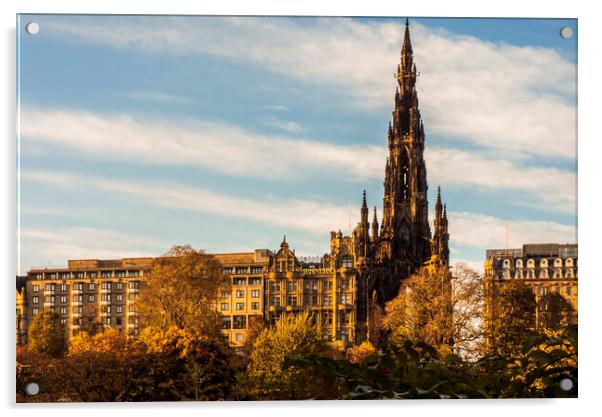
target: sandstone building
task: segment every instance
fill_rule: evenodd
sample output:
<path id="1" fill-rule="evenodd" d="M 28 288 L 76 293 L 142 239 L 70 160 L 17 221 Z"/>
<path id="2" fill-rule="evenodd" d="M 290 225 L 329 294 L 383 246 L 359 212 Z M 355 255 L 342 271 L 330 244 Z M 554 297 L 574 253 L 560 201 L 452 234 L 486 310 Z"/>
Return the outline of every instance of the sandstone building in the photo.
<path id="1" fill-rule="evenodd" d="M 500 288 L 514 280 L 519 280 L 533 290 L 537 306 L 536 311 L 536 327 L 554 328 L 571 323 L 577 323 L 578 299 L 578 244 L 524 244 L 520 249 L 491 249 L 486 251 L 486 257 L 483 282 L 485 294 L 484 307 L 485 327 L 495 315 L 495 298 Z"/>
<path id="2" fill-rule="evenodd" d="M 423 265 L 436 263 L 445 265 L 449 263 L 449 239 L 447 213 L 438 190 L 432 234 L 428 217 L 427 176 L 424 158 L 425 132 L 420 113 L 416 88 L 417 70 L 414 62 L 408 22 L 406 21 L 401 57 L 396 71 L 397 87 L 394 97 L 394 108 L 387 132 L 388 157 L 385 163 L 384 194 L 381 221 L 379 225 L 375 206 L 371 223 L 364 191 L 359 222 L 349 237 L 340 232 L 331 232 L 330 251 L 317 262 L 300 261 L 284 238 L 278 250 L 258 249 L 245 253 L 213 254 L 223 265 L 223 273 L 231 279 L 231 290 L 221 291 L 216 307 L 223 317 L 223 329 L 232 345 L 242 345 L 251 319 L 261 319 L 273 324 L 281 315 L 309 311 L 324 338 L 357 344 L 368 337 L 368 324 L 373 306 L 385 303 L 396 296 L 401 282 Z M 69 260 L 67 268 L 29 270 L 22 295 L 23 330 L 31 318 L 46 308 L 52 308 L 60 314 L 70 336 L 79 331 L 88 311 L 94 312 L 104 325 L 114 327 L 134 336 L 139 330 L 136 300 L 152 267 L 152 258 L 126 258 L 114 260 Z M 23 333 L 20 341 L 25 342 Z"/>

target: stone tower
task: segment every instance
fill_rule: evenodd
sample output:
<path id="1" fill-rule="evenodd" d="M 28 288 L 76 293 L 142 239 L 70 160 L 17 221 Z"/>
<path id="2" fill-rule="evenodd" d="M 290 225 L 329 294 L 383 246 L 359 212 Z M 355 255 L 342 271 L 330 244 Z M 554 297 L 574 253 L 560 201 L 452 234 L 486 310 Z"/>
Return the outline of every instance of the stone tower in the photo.
<path id="1" fill-rule="evenodd" d="M 447 265 L 449 261 L 447 214 L 439 192 L 435 209 L 434 233 L 432 237 L 428 216 L 427 176 L 424 158 L 425 134 L 420 112 L 416 87 L 417 71 L 414 62 L 408 22 L 406 18 L 401 55 L 395 76 L 397 83 L 391 120 L 388 127 L 388 155 L 385 167 L 384 192 L 382 218 L 379 232 L 376 211 L 371 229 L 368 220 L 368 212 L 365 191 L 362 202 L 361 219 L 353 234 L 356 268 L 360 277 L 357 314 L 359 322 L 365 321 L 367 331 L 371 310 L 376 305 L 383 307 L 385 303 L 396 296 L 401 282 L 426 264 L 438 263 Z"/>

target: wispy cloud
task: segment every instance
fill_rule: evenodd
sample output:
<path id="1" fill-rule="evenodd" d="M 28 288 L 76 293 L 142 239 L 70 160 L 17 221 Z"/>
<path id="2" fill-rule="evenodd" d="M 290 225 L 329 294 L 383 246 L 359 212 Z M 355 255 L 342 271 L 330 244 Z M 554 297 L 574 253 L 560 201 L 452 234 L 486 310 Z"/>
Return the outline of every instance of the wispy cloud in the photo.
<path id="1" fill-rule="evenodd" d="M 114 116 L 68 110 L 44 110 L 24 108 L 21 115 L 21 134 L 31 143 L 58 145 L 100 158 L 108 158 L 146 164 L 183 165 L 204 167 L 224 174 L 244 177 L 267 178 L 275 180 L 302 178 L 315 169 L 330 170 L 357 181 L 381 179 L 384 174 L 385 146 L 364 145 L 344 146 L 314 140 L 262 135 L 229 125 L 188 120 L 177 124 L 164 120 L 152 120 L 135 119 L 124 115 Z M 426 148 L 425 153 L 430 183 L 474 188 L 518 190 L 514 202 L 523 205 L 536 205 L 545 210 L 567 213 L 575 213 L 576 191 L 576 173 L 554 168 L 522 166 L 503 159 L 486 157 L 470 151 L 430 146 Z"/>
<path id="2" fill-rule="evenodd" d="M 303 127 L 299 124 L 295 122 L 291 121 L 282 120 L 272 115 L 262 118 L 261 122 L 265 126 L 272 127 L 283 130 L 293 133 L 298 133 L 303 131 Z"/>
<path id="3" fill-rule="evenodd" d="M 413 23 L 412 30 L 417 64 L 421 73 L 418 87 L 428 133 L 455 137 L 492 148 L 512 152 L 514 157 L 541 155 L 568 158 L 575 158 L 576 124 L 576 108 L 570 101 L 576 94 L 576 67 L 552 49 L 487 42 L 471 36 L 463 36 Z M 394 82 L 391 76 L 397 62 L 402 33 L 400 24 L 365 22 L 343 18 L 327 19 L 253 18 L 180 18 L 150 17 L 137 19 L 116 17 L 100 19 L 80 17 L 50 21 L 44 25 L 48 35 L 68 36 L 71 40 L 102 44 L 143 53 L 178 55 L 205 54 L 253 62 L 270 71 L 305 82 L 330 84 L 349 94 L 349 103 L 381 110 L 391 107 Z"/>
<path id="4" fill-rule="evenodd" d="M 123 97 L 128 99 L 144 101 L 148 101 L 169 104 L 179 104 L 177 105 L 188 104 L 194 101 L 189 97 L 174 94 L 170 94 L 162 92 L 154 91 L 115 91 L 114 93 L 116 96 Z"/>
<path id="5" fill-rule="evenodd" d="M 97 258 L 106 259 L 128 257 L 134 257 L 157 256 L 167 251 L 169 244 L 150 236 L 131 234 L 126 234 L 111 230 L 86 227 L 49 227 L 47 228 L 22 228 L 20 232 L 21 244 L 20 248 L 21 256 L 21 264 L 18 269 L 23 273 L 34 266 L 45 266 L 32 264 L 35 259 L 41 259 L 40 253 L 47 265 L 57 265 L 64 264 L 67 259 Z"/>
<path id="6" fill-rule="evenodd" d="M 466 212 L 449 212 L 450 241 L 455 245 L 461 245 L 484 249 L 485 248 L 504 248 L 506 244 L 506 230 L 508 230 L 508 246 L 513 247 L 521 247 L 526 243 L 575 243 L 577 230 L 575 226 L 546 221 L 520 220 L 507 220 L 482 214 Z"/>
<path id="7" fill-rule="evenodd" d="M 348 218 L 349 208 L 336 205 L 325 201 L 302 199 L 258 199 L 238 198 L 220 194 L 204 188 L 183 186 L 175 183 L 162 183 L 130 182 L 99 177 L 83 176 L 76 173 L 51 171 L 29 171 L 22 174 L 22 179 L 26 181 L 34 181 L 60 187 L 80 189 L 94 189 L 104 192 L 127 194 L 159 207 L 169 208 L 195 212 L 203 212 L 228 217 L 241 218 L 275 226 L 283 227 L 284 232 L 288 228 L 306 231 L 315 234 L 323 234 L 336 229 L 345 227 Z M 359 207 L 353 207 L 354 212 L 359 212 Z"/>
<path id="8" fill-rule="evenodd" d="M 381 175 L 385 157 L 385 148 L 378 146 L 345 146 L 326 143 L 308 139 L 295 139 L 279 136 L 269 136 L 247 131 L 231 125 L 189 120 L 177 124 L 166 120 L 150 120 L 134 119 L 124 115 L 112 116 L 69 110 L 52 110 L 48 111 L 24 108 L 21 113 L 21 135 L 29 140 L 58 145 L 94 156 L 147 164 L 200 166 L 230 175 L 276 179 L 302 177 L 313 169 L 326 168 L 344 173 L 348 178 L 363 179 Z"/>

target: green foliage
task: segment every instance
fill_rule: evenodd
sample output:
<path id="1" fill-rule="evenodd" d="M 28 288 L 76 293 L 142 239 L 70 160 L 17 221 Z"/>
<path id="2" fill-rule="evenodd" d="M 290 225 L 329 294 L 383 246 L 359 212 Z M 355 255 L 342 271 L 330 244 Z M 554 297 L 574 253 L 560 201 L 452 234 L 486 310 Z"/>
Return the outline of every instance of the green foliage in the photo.
<path id="1" fill-rule="evenodd" d="M 66 349 L 66 342 L 65 327 L 60 323 L 61 317 L 58 313 L 49 310 L 41 312 L 35 316 L 29 328 L 28 343 L 29 349 L 34 352 L 55 357 L 64 353 Z"/>
<path id="2" fill-rule="evenodd" d="M 534 336 L 525 341 L 519 354 L 513 357 L 496 355 L 488 356 L 474 362 L 469 362 L 454 354 L 442 355 L 433 347 L 423 342 L 414 343 L 406 339 L 403 344 L 392 351 L 384 353 L 379 352 L 367 357 L 358 365 L 345 360 L 336 360 L 321 356 L 289 356 L 284 365 L 304 368 L 323 381 L 323 385 L 334 387 L 334 399 L 401 399 L 424 398 L 523 398 L 546 397 L 577 397 L 577 331 L 574 325 L 557 334 Z M 567 378 L 575 384 L 570 391 L 563 391 L 560 387 L 560 381 Z"/>
<path id="3" fill-rule="evenodd" d="M 303 370 L 293 366 L 284 367 L 285 358 L 290 355 L 308 356 L 324 354 L 327 350 L 327 344 L 320 336 L 315 326 L 311 324 L 308 312 L 303 314 L 281 317 L 274 327 L 264 329 L 254 343 L 248 368 L 248 381 L 252 384 L 251 393 L 257 399 L 297 399 L 306 397 L 304 389 L 308 387 L 312 376 Z"/>

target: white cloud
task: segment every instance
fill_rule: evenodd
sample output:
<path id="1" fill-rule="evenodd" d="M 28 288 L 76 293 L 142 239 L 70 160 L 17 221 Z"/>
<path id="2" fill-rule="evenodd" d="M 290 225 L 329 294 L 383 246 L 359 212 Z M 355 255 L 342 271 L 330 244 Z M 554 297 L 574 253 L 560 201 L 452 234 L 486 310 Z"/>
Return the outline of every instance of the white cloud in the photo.
<path id="1" fill-rule="evenodd" d="M 453 186 L 474 187 L 493 190 L 497 189 L 516 190 L 515 194 L 509 202 L 522 205 L 536 207 L 545 211 L 554 211 L 572 214 L 576 215 L 577 187 L 577 178 L 575 173 L 555 168 L 518 166 L 507 160 L 483 157 L 471 152 L 448 148 L 427 147 L 425 151 L 430 184 L 445 184 Z"/>
<path id="2" fill-rule="evenodd" d="M 87 227 L 64 227 L 60 228 L 21 228 L 20 233 L 20 242 L 21 264 L 18 269 L 23 273 L 35 266 L 55 266 L 63 264 L 67 259 L 105 259 L 129 257 L 139 257 L 156 256 L 165 252 L 169 249 L 169 245 L 153 237 L 133 234 L 125 234 L 112 230 L 103 230 Z M 47 265 L 36 265 L 32 263 L 44 259 Z"/>
<path id="3" fill-rule="evenodd" d="M 529 155 L 541 155 L 568 158 L 576 158 L 576 107 L 566 102 L 576 96 L 576 66 L 551 49 L 486 42 L 474 37 L 456 35 L 447 31 L 412 24 L 412 34 L 417 66 L 421 73 L 418 88 L 428 133 L 457 137 L 492 148 L 512 153 L 513 158 Z M 206 54 L 253 62 L 271 71 L 306 82 L 326 83 L 337 86 L 350 95 L 350 103 L 383 111 L 391 106 L 394 87 L 392 75 L 397 63 L 402 35 L 401 23 L 369 23 L 343 18 L 306 19 L 230 17 L 226 18 L 155 18 L 152 25 L 147 18 L 80 18 L 45 22 L 46 33 L 64 35 L 81 41 L 105 44 L 118 48 L 153 54 Z"/>
<path id="4" fill-rule="evenodd" d="M 293 133 L 298 133 L 303 131 L 303 127 L 299 124 L 295 122 L 291 121 L 282 120 L 272 115 L 262 118 L 262 124 L 269 127 L 273 127 Z"/>
<path id="5" fill-rule="evenodd" d="M 157 206 L 196 212 L 210 213 L 228 217 L 242 218 L 279 227 L 307 231 L 314 234 L 324 234 L 331 230 L 344 229 L 349 212 L 349 208 L 339 206 L 325 201 L 294 199 L 252 199 L 227 196 L 202 188 L 184 186 L 173 183 L 149 183 L 120 181 L 97 177 L 87 177 L 73 173 L 50 171 L 30 171 L 22 173 L 21 178 L 26 181 L 34 181 L 60 187 L 83 189 L 96 189 L 103 192 L 127 194 Z M 353 207 L 354 213 L 359 213 L 359 207 Z"/>
<path id="6" fill-rule="evenodd" d="M 127 98 L 135 100 L 146 101 L 151 101 L 160 103 L 171 104 L 187 104 L 192 102 L 191 98 L 179 95 L 171 94 L 155 91 L 117 91 L 113 93 L 118 96 Z"/>
<path id="7" fill-rule="evenodd" d="M 576 243 L 576 226 L 566 225 L 548 221 L 520 220 L 507 220 L 481 214 L 466 212 L 449 212 L 449 223 L 450 243 L 456 245 L 464 245 L 483 249 L 483 255 L 485 249 L 500 248 L 506 248 L 506 226 L 508 231 L 508 247 L 520 247 L 527 243 Z"/>
<path id="8" fill-rule="evenodd" d="M 130 161 L 145 164 L 156 164 L 202 166 L 229 175 L 257 177 L 275 179 L 300 177 L 314 169 L 325 168 L 336 170 L 356 179 L 366 179 L 374 176 L 376 172 L 382 177 L 385 155 L 385 147 L 369 146 L 344 146 L 308 140 L 256 134 L 231 125 L 195 121 L 181 122 L 177 124 L 162 120 L 137 120 L 127 116 L 107 116 L 87 112 L 54 110 L 48 111 L 26 108 L 21 111 L 21 135 L 29 141 L 49 143 L 62 146 L 97 157 Z"/>
<path id="9" fill-rule="evenodd" d="M 99 158 L 108 158 L 144 164 L 157 164 L 199 166 L 229 175 L 277 179 L 299 179 L 318 169 L 330 170 L 345 177 L 361 181 L 383 178 L 386 146 L 363 145 L 344 146 L 307 139 L 294 139 L 281 136 L 268 136 L 246 131 L 235 126 L 188 120 L 177 124 L 164 120 L 135 119 L 124 115 L 114 116 L 67 110 L 44 110 L 25 108 L 21 113 L 21 133 L 28 144 L 50 144 L 63 146 Z M 473 152 L 431 146 L 426 148 L 425 154 L 430 184 L 497 189 L 518 190 L 512 202 L 517 204 L 536 206 L 544 210 L 575 214 L 576 192 L 576 174 L 555 168 L 523 167 L 503 159 L 487 158 Z"/>

